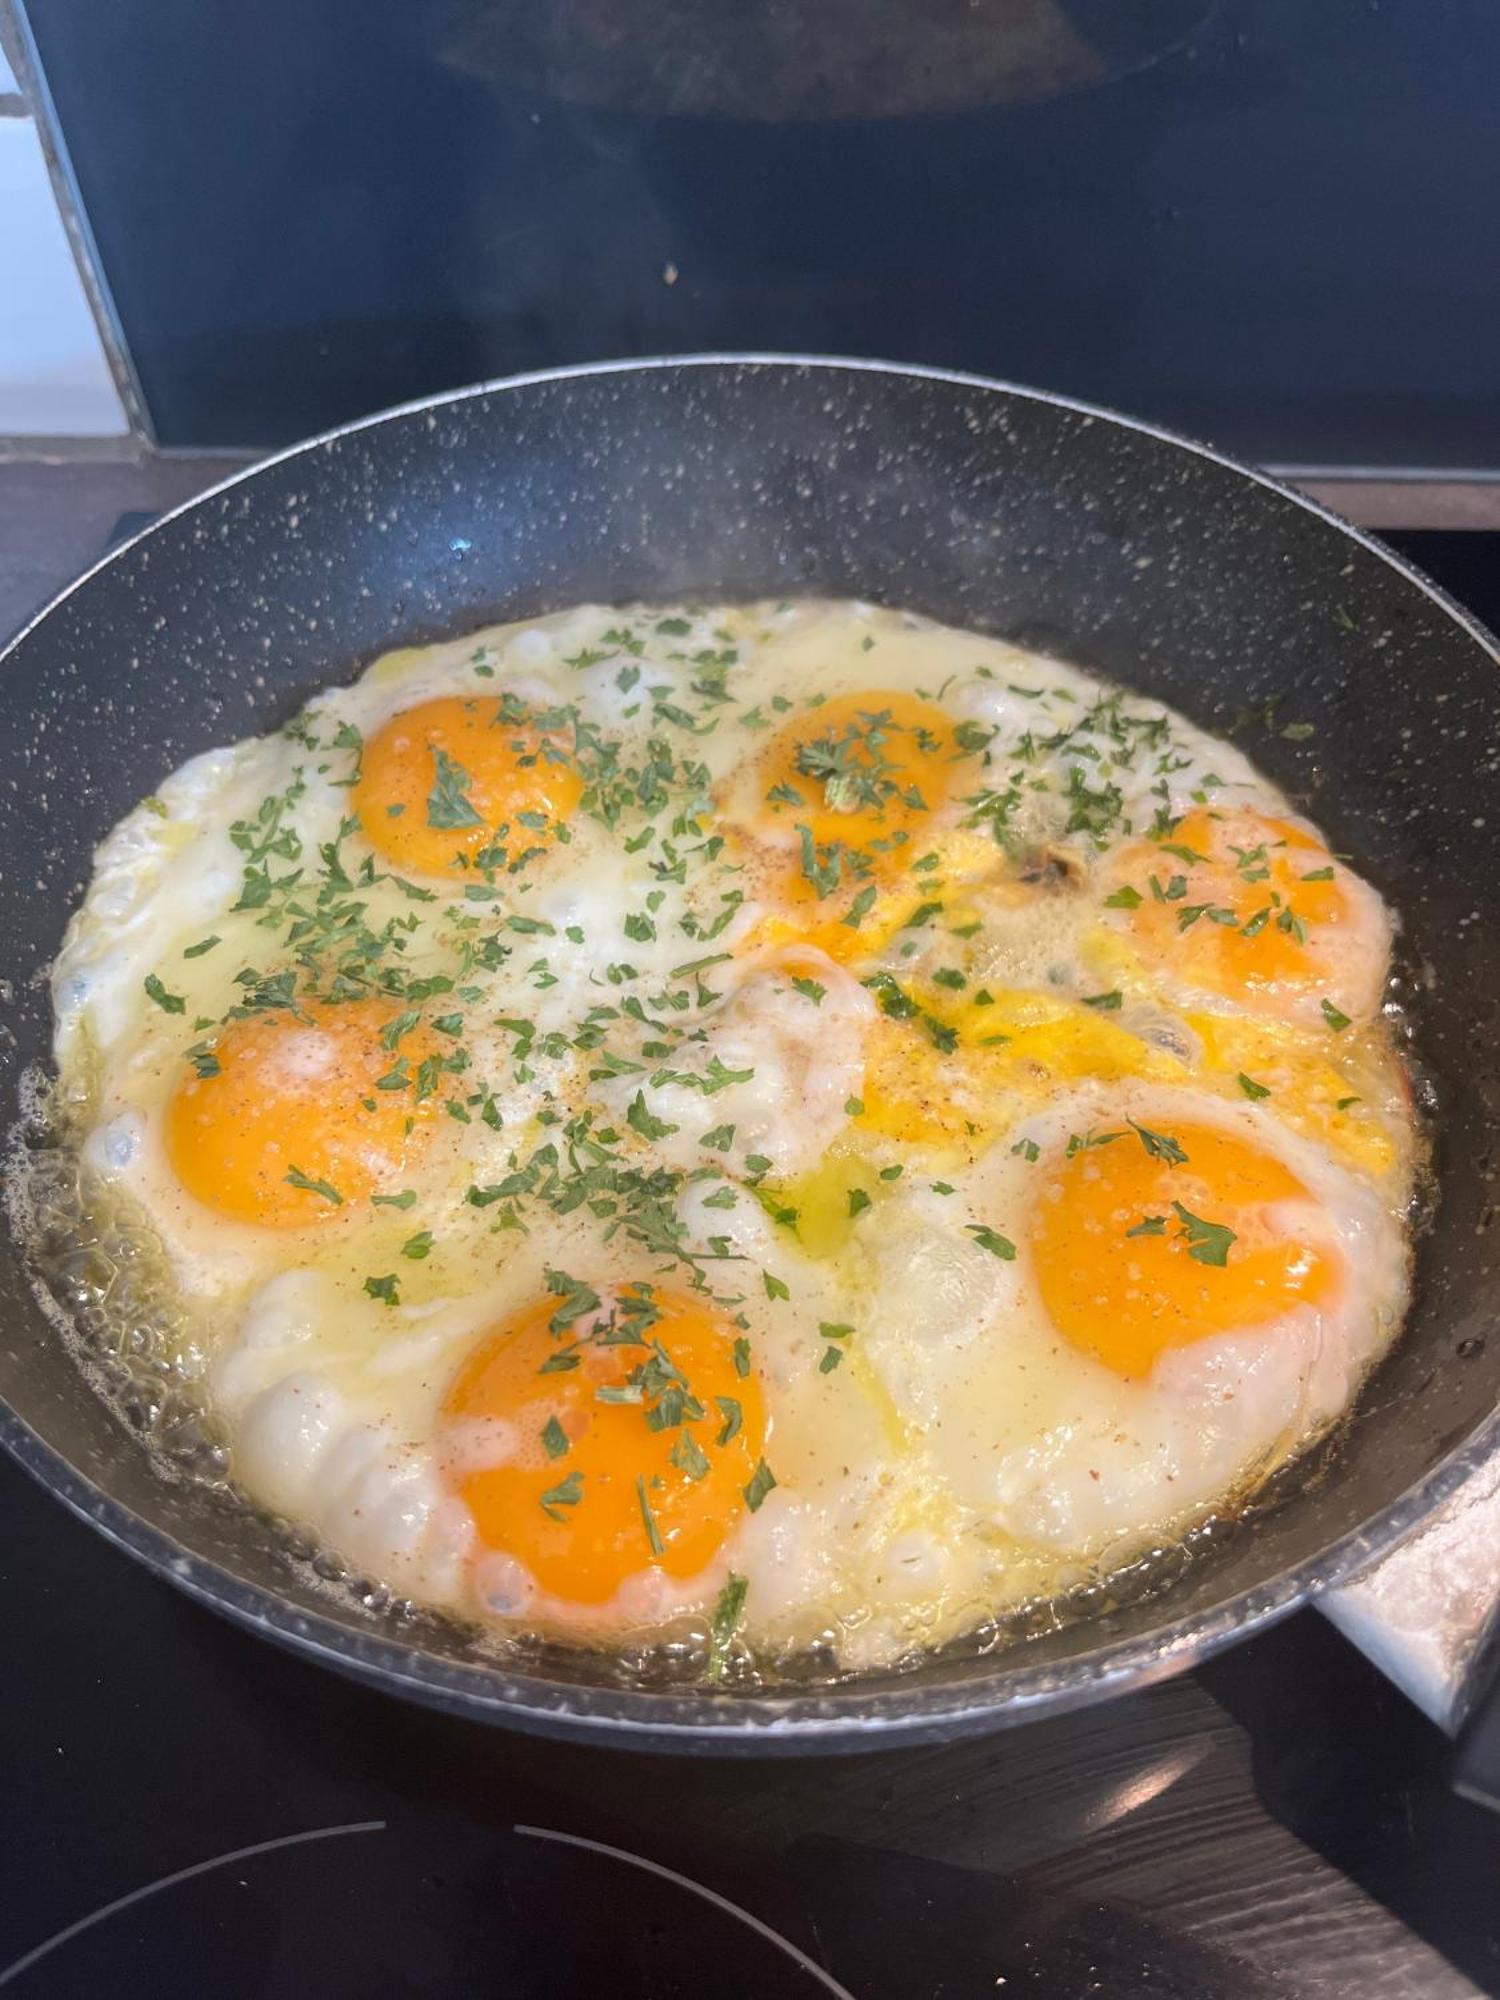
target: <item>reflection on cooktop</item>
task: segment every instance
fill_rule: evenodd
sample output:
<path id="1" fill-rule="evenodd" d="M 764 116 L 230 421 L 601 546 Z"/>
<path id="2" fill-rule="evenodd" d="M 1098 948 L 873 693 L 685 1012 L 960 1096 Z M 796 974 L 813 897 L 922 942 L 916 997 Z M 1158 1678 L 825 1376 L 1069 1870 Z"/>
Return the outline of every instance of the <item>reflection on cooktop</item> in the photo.
<path id="1" fill-rule="evenodd" d="M 369 1820 L 295 1833 L 221 1854 L 146 1884 L 82 1917 L 0 1970 L 0 1986 L 14 1984 L 23 1993 L 187 1993 L 209 1983 L 234 1993 L 435 1991 L 528 1995 L 606 1993 L 628 2000 L 687 2000 L 702 1993 L 710 1970 L 714 1994 L 737 2000 L 770 1994 L 854 2000 L 854 1995 L 791 1940 L 741 1906 L 646 1857 L 583 1837 L 537 1827 L 500 1828 L 479 1842 L 447 1841 L 437 1870 L 425 1827 Z M 410 1945 L 392 1950 L 392 1913 Z"/>

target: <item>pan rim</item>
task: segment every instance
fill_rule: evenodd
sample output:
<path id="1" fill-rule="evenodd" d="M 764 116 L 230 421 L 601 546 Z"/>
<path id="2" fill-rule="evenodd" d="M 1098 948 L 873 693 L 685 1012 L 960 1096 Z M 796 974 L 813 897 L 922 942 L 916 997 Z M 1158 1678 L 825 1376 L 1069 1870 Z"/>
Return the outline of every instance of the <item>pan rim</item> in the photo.
<path id="1" fill-rule="evenodd" d="M 1172 445 L 1252 481 L 1327 523 L 1416 586 L 1483 647 L 1500 667 L 1500 637 L 1406 558 L 1376 536 L 1278 476 L 1181 431 L 1083 399 L 1001 377 L 928 365 L 838 354 L 748 349 L 704 350 L 568 364 L 488 378 L 393 405 L 331 427 L 255 459 L 160 514 L 114 546 L 52 596 L 0 646 L 0 669 L 20 642 L 83 585 L 163 527 L 261 473 L 359 433 L 413 415 L 539 385 L 598 376 L 653 373 L 678 368 L 778 368 L 892 375 L 996 392 L 1061 409 Z"/>
<path id="2" fill-rule="evenodd" d="M 1179 1673 L 1345 1581 L 1390 1551 L 1500 1446 L 1500 1411 L 1494 1412 L 1417 1481 L 1363 1522 L 1285 1571 L 1194 1614 L 1166 1618 L 1143 1636 L 1105 1643 L 1056 1665 L 997 1662 L 993 1676 L 954 1687 L 917 1682 L 874 1689 L 861 1678 L 798 1694 L 662 1692 L 557 1681 L 486 1663 L 443 1661 L 412 1641 L 370 1633 L 326 1613 L 307 1609 L 189 1549 L 105 1492 L 0 1401 L 0 1446 L 71 1510 L 144 1566 L 232 1621 L 337 1670 L 410 1699 L 497 1723 L 628 1746 L 764 1753 L 835 1750 L 954 1736 L 1008 1726 L 1039 1710 L 1061 1713 Z M 1330 525 L 1414 585 L 1500 665 L 1500 644 L 1484 625 L 1387 544 L 1276 477 L 1169 428 L 1069 396 L 971 372 L 855 357 L 768 351 L 725 351 L 590 362 L 499 377 L 422 397 L 340 424 L 258 459 L 167 511 L 76 576 L 0 646 L 0 671 L 41 623 L 86 583 L 168 524 L 267 470 L 397 420 L 544 384 L 679 369 L 756 369 L 884 375 L 949 384 L 1054 407 L 1183 449 L 1275 493 Z"/>

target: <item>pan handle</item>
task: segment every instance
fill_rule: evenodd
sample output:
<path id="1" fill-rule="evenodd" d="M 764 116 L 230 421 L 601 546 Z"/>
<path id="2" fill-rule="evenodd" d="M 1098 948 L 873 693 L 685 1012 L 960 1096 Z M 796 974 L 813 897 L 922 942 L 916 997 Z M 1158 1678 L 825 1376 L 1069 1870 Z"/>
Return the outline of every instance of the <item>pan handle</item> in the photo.
<path id="1" fill-rule="evenodd" d="M 1459 1739 L 1454 1781 L 1472 1796 L 1500 1805 L 1500 1659 L 1494 1646 L 1500 1597 L 1500 1458 L 1499 1454 L 1477 1468 L 1450 1498 L 1393 1552 L 1317 1600 L 1325 1615 L 1445 1732 Z"/>

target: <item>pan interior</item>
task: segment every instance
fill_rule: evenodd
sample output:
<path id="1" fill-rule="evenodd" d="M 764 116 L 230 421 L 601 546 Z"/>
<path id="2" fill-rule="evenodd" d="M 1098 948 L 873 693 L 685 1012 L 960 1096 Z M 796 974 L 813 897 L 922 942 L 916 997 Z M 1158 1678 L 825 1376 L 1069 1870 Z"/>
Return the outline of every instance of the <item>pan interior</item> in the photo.
<path id="1" fill-rule="evenodd" d="M 1236 1622 L 1287 1603 L 1351 1536 L 1372 1547 L 1404 1521 L 1400 1499 L 1476 1434 L 1494 1409 L 1497 1369 L 1487 1314 L 1499 1073 L 1495 1060 L 1500 819 L 1484 810 L 1500 752 L 1488 647 L 1379 551 L 1261 482 L 1157 435 L 1026 394 L 933 377 L 829 365 L 727 362 L 601 371 L 485 391 L 393 417 L 278 461 L 174 517 L 91 576 L 14 646 L 5 663 L 12 724 L 0 758 L 0 961 L 11 977 L 0 1085 L 12 1106 L 49 1045 L 44 975 L 98 837 L 184 756 L 284 720 L 316 686 L 348 676 L 377 651 L 578 602 L 823 594 L 869 597 L 1037 646 L 1167 701 L 1240 745 L 1323 825 L 1405 918 L 1404 965 L 1440 1110 L 1440 1207 L 1422 1245 L 1411 1327 L 1368 1386 L 1356 1420 L 1251 1521 L 1208 1538 L 1176 1579 L 995 1651 L 935 1657 L 917 1670 L 804 1697 L 829 1729 L 853 1712 L 925 1725 L 1029 1697 L 1072 1698 L 1130 1648 L 1131 1672 L 1219 1641 Z M 617 1667 L 594 1656 L 550 1654 L 497 1670 L 456 1627 L 397 1621 L 287 1561 L 241 1509 L 190 1481 L 161 1479 L 136 1438 L 87 1393 L 14 1254 L 0 1264 L 0 1391 L 23 1424 L 22 1453 L 105 1526 L 230 1610 L 480 1709 L 499 1699 L 585 1722 L 632 1710 Z M 711 1728 L 724 1703 L 688 1692 L 640 1697 L 654 1726 Z"/>

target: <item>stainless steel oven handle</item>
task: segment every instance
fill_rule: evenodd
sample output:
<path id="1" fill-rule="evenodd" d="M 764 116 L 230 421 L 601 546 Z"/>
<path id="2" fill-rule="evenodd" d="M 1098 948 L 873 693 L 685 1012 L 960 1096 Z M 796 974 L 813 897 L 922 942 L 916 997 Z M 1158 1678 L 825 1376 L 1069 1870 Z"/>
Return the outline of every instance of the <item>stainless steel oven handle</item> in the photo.
<path id="1" fill-rule="evenodd" d="M 1318 1608 L 1447 1734 L 1459 1736 L 1487 1694 L 1497 1607 L 1500 1603 L 1500 1457 L 1499 1453 L 1472 1472 L 1466 1482 L 1399 1547 L 1346 1584 L 1321 1595 Z"/>

